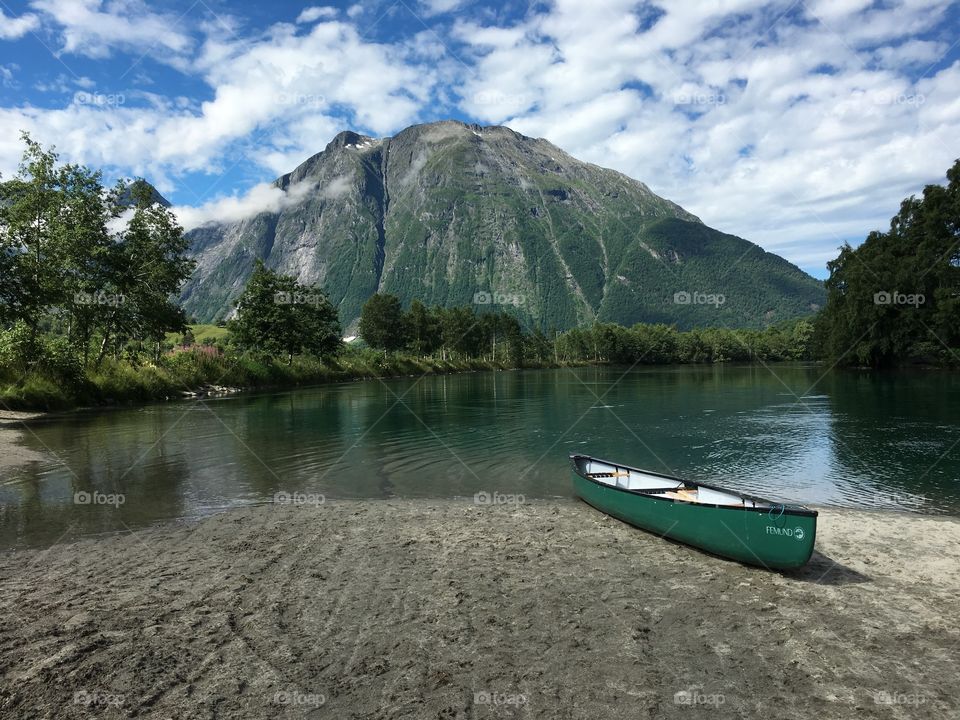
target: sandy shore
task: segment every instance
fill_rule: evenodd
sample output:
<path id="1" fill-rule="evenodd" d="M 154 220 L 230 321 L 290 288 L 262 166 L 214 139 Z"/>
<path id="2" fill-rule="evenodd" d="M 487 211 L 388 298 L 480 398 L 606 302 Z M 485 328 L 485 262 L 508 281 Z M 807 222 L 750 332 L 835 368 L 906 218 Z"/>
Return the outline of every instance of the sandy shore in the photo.
<path id="1" fill-rule="evenodd" d="M 747 718 L 960 718 L 960 636 L 954 616 L 960 601 L 960 522 L 904 515 L 830 511 L 822 513 L 817 555 L 803 571 L 781 575 L 728 562 L 638 531 L 573 500 L 486 507 L 450 500 L 353 502 L 240 509 L 201 521 L 0 556 L 0 717 L 9 718 L 155 717 L 160 718 L 645 718 L 701 716 Z"/>
<path id="2" fill-rule="evenodd" d="M 0 470 L 2 470 L 39 460 L 44 459 L 44 455 L 22 445 L 24 422 L 44 416 L 43 413 L 14 411 L 4 409 L 0 409 Z"/>

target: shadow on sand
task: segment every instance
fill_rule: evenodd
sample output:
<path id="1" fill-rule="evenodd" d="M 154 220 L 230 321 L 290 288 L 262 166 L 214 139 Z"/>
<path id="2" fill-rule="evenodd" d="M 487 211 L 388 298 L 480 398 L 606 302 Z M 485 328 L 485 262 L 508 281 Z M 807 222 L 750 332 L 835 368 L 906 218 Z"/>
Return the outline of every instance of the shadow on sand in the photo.
<path id="1" fill-rule="evenodd" d="M 795 570 L 781 571 L 781 575 L 789 579 L 816 584 L 834 586 L 871 582 L 871 578 L 836 561 L 815 550 L 807 564 Z"/>

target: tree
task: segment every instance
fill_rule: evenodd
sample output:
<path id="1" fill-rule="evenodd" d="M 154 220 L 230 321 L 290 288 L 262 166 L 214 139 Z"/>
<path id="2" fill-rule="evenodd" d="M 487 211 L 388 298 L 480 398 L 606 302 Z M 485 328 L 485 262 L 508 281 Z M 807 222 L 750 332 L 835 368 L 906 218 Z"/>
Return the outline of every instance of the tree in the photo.
<path id="1" fill-rule="evenodd" d="M 4 278 L 7 309 L 4 314 L 24 320 L 34 338 L 39 330 L 40 321 L 50 307 L 61 305 L 64 299 L 65 285 L 62 243 L 65 237 L 60 220 L 65 200 L 64 171 L 57 166 L 58 156 L 53 150 L 45 150 L 25 133 L 21 137 L 26 146 L 17 177 L 0 184 L 0 251 L 5 256 L 4 265 L 10 279 Z"/>
<path id="2" fill-rule="evenodd" d="M 109 194 L 103 189 L 101 174 L 78 164 L 60 164 L 56 151 L 44 149 L 24 133 L 25 149 L 17 177 L 0 184 L 0 266 L 4 280 L 0 295 L 0 322 L 23 321 L 35 340 L 42 326 L 64 330 L 73 348 L 80 346 L 85 363 L 93 337 L 98 333 L 101 338 L 98 361 L 112 348 L 118 351 L 126 341 L 147 339 L 159 342 L 167 331 L 181 329 L 184 323 L 183 313 L 172 300 L 194 265 L 186 256 L 187 244 L 172 212 L 158 204 L 150 186 L 141 180 L 134 184 L 132 193 L 123 182 Z M 109 228 L 112 220 L 123 227 L 113 234 Z"/>
<path id="3" fill-rule="evenodd" d="M 472 307 L 466 306 L 443 309 L 441 315 L 441 328 L 444 351 L 457 354 L 463 357 L 479 357 L 485 349 L 485 335 L 480 320 L 476 315 Z"/>
<path id="4" fill-rule="evenodd" d="M 617 364 L 630 364 L 636 360 L 637 356 L 633 335 L 626 328 L 612 323 L 597 323 L 593 326 L 592 331 L 597 359 Z"/>
<path id="5" fill-rule="evenodd" d="M 514 367 L 522 366 L 525 354 L 524 339 L 519 321 L 514 316 L 502 311 L 481 314 L 478 319 L 479 323 L 479 336 L 475 339 L 490 349 L 490 361 L 495 362 L 507 360 Z"/>
<path id="6" fill-rule="evenodd" d="M 524 339 L 526 347 L 524 354 L 525 357 L 530 357 L 541 363 L 547 362 L 555 359 L 554 344 L 550 339 L 556 336 L 556 332 L 551 329 L 550 337 L 546 335 L 538 328 L 534 328 L 532 334 Z"/>
<path id="7" fill-rule="evenodd" d="M 399 299 L 395 295 L 377 293 L 371 296 L 363 306 L 359 323 L 359 334 L 371 347 L 391 351 L 399 350 L 407 344 L 408 337 L 406 320 Z"/>
<path id="8" fill-rule="evenodd" d="M 498 317 L 498 329 L 506 342 L 506 355 L 510 365 L 514 367 L 520 367 L 524 365 L 527 347 L 519 320 L 513 316 L 502 312 Z"/>
<path id="9" fill-rule="evenodd" d="M 61 170 L 61 190 L 64 195 L 57 233 L 60 237 L 63 289 L 61 309 L 68 319 L 67 335 L 71 342 L 83 348 L 84 364 L 87 360 L 92 336 L 101 325 L 109 306 L 89 301 L 101 294 L 113 282 L 111 257 L 118 247 L 117 239 L 109 234 L 108 223 L 112 216 L 110 195 L 104 193 L 100 175 L 80 166 L 68 165 Z"/>
<path id="10" fill-rule="evenodd" d="M 112 340 L 117 347 L 131 338 L 153 341 L 156 354 L 167 331 L 183 331 L 186 325 L 185 313 L 172 299 L 196 263 L 187 257 L 188 241 L 184 238 L 183 229 L 171 211 L 156 201 L 148 185 L 142 182 L 136 182 L 129 188 L 121 182 L 114 191 L 114 198 L 133 197 L 133 213 L 126 226 L 118 235 L 109 260 L 111 267 L 108 277 L 112 292 L 106 294 L 109 311 L 104 324 L 100 358 Z M 115 214 L 119 214 L 121 208 L 115 208 Z"/>
<path id="11" fill-rule="evenodd" d="M 489 358 L 491 362 L 497 362 L 498 355 L 497 350 L 497 342 L 502 339 L 501 328 L 502 323 L 501 314 L 497 312 L 482 313 L 478 318 L 482 337 L 482 346 L 490 351 Z M 505 354 L 501 345 L 500 357 L 502 358 Z"/>
<path id="12" fill-rule="evenodd" d="M 960 346 L 960 160 L 947 172 L 948 186 L 931 185 L 924 189 L 922 198 L 911 197 L 903 201 L 887 232 L 872 232 L 857 249 L 845 245 L 836 259 L 828 263 L 827 302 L 816 323 L 816 342 L 827 356 L 839 362 L 883 366 L 930 355 L 950 358 L 954 347 Z"/>
<path id="13" fill-rule="evenodd" d="M 19 262 L 19 253 L 12 245 L 5 242 L 6 236 L 0 233 L 0 277 L 2 281 L 0 285 L 0 328 L 9 327 L 15 323 L 17 319 L 23 316 L 22 306 L 24 298 L 25 290 Z"/>
<path id="14" fill-rule="evenodd" d="M 634 339 L 636 361 L 647 364 L 654 364 L 677 362 L 679 336 L 675 328 L 662 324 L 647 325 L 643 324 L 636 324 L 630 329 Z"/>
<path id="15" fill-rule="evenodd" d="M 584 328 L 575 327 L 559 336 L 556 341 L 557 347 L 557 354 L 566 361 L 582 361 L 594 357 L 592 334 Z"/>
<path id="16" fill-rule="evenodd" d="M 405 314 L 405 323 L 408 334 L 408 348 L 419 356 L 426 356 L 431 354 L 441 346 L 441 324 L 436 308 L 429 308 L 420 301 L 415 299 L 411 304 L 409 311 Z"/>
<path id="17" fill-rule="evenodd" d="M 320 356 L 333 355 L 341 346 L 341 330 L 336 310 L 320 287 L 300 285 L 293 277 L 279 274 L 265 267 L 259 259 L 237 304 L 237 317 L 227 324 L 240 348 L 274 356 L 285 356 L 290 364 L 294 355 L 307 352 Z"/>

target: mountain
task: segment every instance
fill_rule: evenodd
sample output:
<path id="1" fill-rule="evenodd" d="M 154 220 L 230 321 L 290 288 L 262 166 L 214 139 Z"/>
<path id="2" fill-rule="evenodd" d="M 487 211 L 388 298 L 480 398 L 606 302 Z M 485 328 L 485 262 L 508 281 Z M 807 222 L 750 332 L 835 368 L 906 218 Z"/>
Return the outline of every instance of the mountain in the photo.
<path id="1" fill-rule="evenodd" d="M 128 184 L 124 191 L 117 199 L 118 203 L 124 208 L 134 207 L 135 203 L 134 196 L 134 192 L 141 187 L 145 188 L 149 194 L 151 203 L 156 203 L 167 208 L 171 207 L 171 203 L 159 193 L 159 192 L 152 184 L 141 178 L 137 178 Z"/>
<path id="2" fill-rule="evenodd" d="M 457 305 L 480 301 L 498 302 L 532 326 L 565 328 L 599 319 L 629 325 L 639 321 L 675 323 L 680 329 L 700 325 L 758 326 L 811 313 L 824 302 L 823 285 L 788 262 L 743 239 L 713 230 L 676 204 L 656 195 L 644 184 L 615 171 L 577 160 L 544 139 L 532 139 L 500 126 L 488 127 L 445 121 L 409 127 L 391 138 L 376 139 L 347 131 L 336 136 L 325 149 L 274 183 L 287 194 L 278 208 L 237 222 L 205 225 L 188 233 L 198 270 L 182 292 L 187 313 L 205 322 L 228 317 L 257 259 L 304 282 L 321 284 L 339 309 L 343 326 L 353 326 L 366 299 L 377 291 L 396 294 L 406 303 L 417 297 L 427 304 Z"/>

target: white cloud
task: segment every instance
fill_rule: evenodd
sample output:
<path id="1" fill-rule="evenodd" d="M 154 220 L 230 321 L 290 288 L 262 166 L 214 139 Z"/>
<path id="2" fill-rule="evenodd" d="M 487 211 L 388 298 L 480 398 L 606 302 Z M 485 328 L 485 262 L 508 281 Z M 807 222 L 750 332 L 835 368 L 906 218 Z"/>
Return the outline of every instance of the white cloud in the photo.
<path id="1" fill-rule="evenodd" d="M 18 17 L 8 17 L 1 8 L 0 11 L 0 40 L 15 40 L 20 38 L 29 32 L 37 30 L 40 26 L 39 18 L 33 14 L 25 14 Z"/>
<path id="2" fill-rule="evenodd" d="M 183 227 L 189 230 L 211 222 L 235 222 L 247 219 L 264 212 L 276 213 L 285 208 L 296 206 L 304 200 L 308 195 L 316 190 L 316 184 L 306 182 L 291 186 L 285 191 L 270 183 L 264 183 L 255 186 L 242 195 L 235 195 L 219 198 L 196 207 L 178 206 L 173 209 Z"/>
<path id="3" fill-rule="evenodd" d="M 421 0 L 418 4 L 421 13 L 425 16 L 431 16 L 449 13 L 463 9 L 470 3 L 470 0 Z"/>
<path id="4" fill-rule="evenodd" d="M 348 194 L 352 186 L 354 180 L 352 176 L 348 175 L 344 175 L 335 178 L 320 189 L 320 192 L 323 198 L 333 200 L 340 198 Z"/>
<path id="5" fill-rule="evenodd" d="M 949 45 L 945 42 L 922 40 L 909 40 L 899 45 L 882 47 L 876 50 L 875 55 L 880 63 L 885 67 L 893 70 L 914 64 L 929 64 L 937 62 L 949 49 Z"/>
<path id="6" fill-rule="evenodd" d="M 807 13 L 811 16 L 826 21 L 834 21 L 848 18 L 852 15 L 858 13 L 871 5 L 872 0 L 815 0 L 806 5 Z"/>
<path id="7" fill-rule="evenodd" d="M 315 194 L 326 200 L 335 200 L 349 193 L 354 181 L 353 177 L 349 174 L 336 177 L 322 185 L 312 181 L 298 183 L 288 187 L 285 192 L 272 183 L 260 183 L 244 193 L 221 197 L 204 203 L 198 206 L 179 206 L 172 208 L 181 224 L 188 230 L 210 223 L 221 222 L 236 222 L 249 219 L 263 212 L 275 213 L 300 204 L 310 195 Z"/>
<path id="8" fill-rule="evenodd" d="M 19 66 L 13 63 L 6 65 L 0 65 L 0 86 L 10 88 L 14 88 L 18 86 L 14 78 L 14 72 L 19 70 Z"/>
<path id="9" fill-rule="evenodd" d="M 322 150 L 327 140 L 343 129 L 342 124 L 332 117 L 318 113 L 308 113 L 287 124 L 282 130 L 278 130 L 271 138 L 271 148 L 265 151 L 261 150 L 257 156 L 257 161 L 269 170 L 275 176 L 279 176 L 290 171 L 311 155 Z"/>
<path id="10" fill-rule="evenodd" d="M 94 90 L 97 84 L 87 76 L 75 76 L 71 77 L 64 73 L 61 73 L 51 80 L 37 82 L 34 86 L 35 90 L 45 93 L 51 92 L 58 93 L 69 93 L 73 96 L 76 87 L 86 90 Z"/>
<path id="11" fill-rule="evenodd" d="M 48 16 L 53 24 L 59 26 L 62 37 L 62 53 L 82 55 L 94 58 L 106 58 L 117 48 L 131 50 L 135 59 L 147 53 L 161 61 L 176 63 L 192 49 L 193 41 L 177 16 L 152 12 L 139 0 L 33 0 L 32 7 Z"/>
<path id="12" fill-rule="evenodd" d="M 338 13 L 336 8 L 328 6 L 312 6 L 304 9 L 296 19 L 296 23 L 311 23 L 323 18 L 334 18 Z"/>
<path id="13" fill-rule="evenodd" d="M 412 123 L 429 100 L 435 83 L 432 69 L 408 62 L 407 50 L 364 40 L 352 25 L 336 22 L 316 24 L 307 34 L 297 34 L 291 26 L 276 26 L 261 38 L 249 40 L 211 37 L 204 43 L 193 67 L 213 90 L 213 98 L 197 104 L 154 95 L 149 107 L 128 102 L 103 105 L 76 103 L 54 110 L 26 106 L 0 109 L 0 172 L 15 169 L 22 148 L 3 137 L 17 138 L 21 128 L 29 130 L 39 142 L 58 145 L 70 160 L 92 165 L 124 168 L 127 174 L 151 177 L 195 171 L 219 174 L 239 160 L 255 162 L 279 175 L 322 148 L 345 125 L 383 135 Z M 113 96 L 120 91 L 104 89 L 99 92 Z"/>

